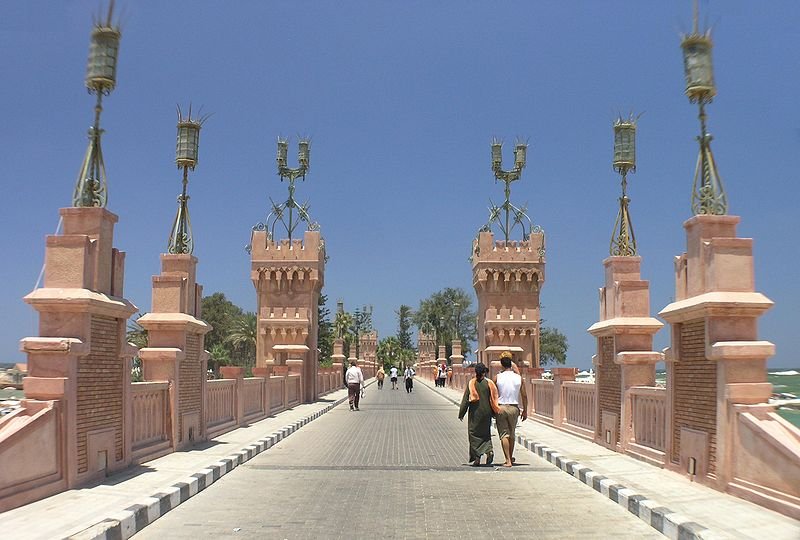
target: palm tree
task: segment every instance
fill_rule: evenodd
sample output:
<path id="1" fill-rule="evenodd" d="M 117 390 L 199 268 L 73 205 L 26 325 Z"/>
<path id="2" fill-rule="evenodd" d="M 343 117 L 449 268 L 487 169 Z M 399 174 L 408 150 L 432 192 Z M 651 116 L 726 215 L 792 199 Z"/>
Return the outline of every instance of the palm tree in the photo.
<path id="1" fill-rule="evenodd" d="M 245 367 L 254 366 L 257 334 L 257 319 L 255 313 L 249 312 L 236 320 L 230 333 L 226 339 L 240 354 L 239 363 Z"/>
<path id="2" fill-rule="evenodd" d="M 139 349 L 147 347 L 148 343 L 148 339 L 147 330 L 138 323 L 138 319 L 143 315 L 140 312 L 134 320 L 129 321 L 126 334 L 127 341 Z M 138 349 L 135 355 L 132 360 L 131 373 L 131 382 L 143 382 L 143 372 L 141 360 L 138 355 Z"/>

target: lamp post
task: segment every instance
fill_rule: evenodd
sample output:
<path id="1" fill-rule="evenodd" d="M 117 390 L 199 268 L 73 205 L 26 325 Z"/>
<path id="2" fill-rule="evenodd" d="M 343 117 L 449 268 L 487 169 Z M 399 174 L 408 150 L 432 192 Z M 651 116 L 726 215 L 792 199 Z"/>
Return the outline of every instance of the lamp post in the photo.
<path id="1" fill-rule="evenodd" d="M 193 239 L 188 208 L 189 197 L 187 193 L 189 168 L 194 171 L 198 161 L 199 143 L 199 134 L 203 123 L 209 117 L 203 116 L 193 119 L 191 105 L 190 105 L 187 116 L 183 117 L 182 110 L 178 106 L 178 115 L 176 153 L 176 166 L 183 169 L 182 192 L 178 197 L 178 210 L 170 234 L 168 242 L 168 252 L 172 254 L 191 254 L 193 250 Z"/>
<path id="2" fill-rule="evenodd" d="M 610 256 L 636 256 L 637 248 L 634 231 L 628 208 L 630 200 L 627 196 L 627 173 L 636 171 L 636 119 L 631 115 L 628 119 L 618 118 L 614 123 L 614 148 L 613 167 L 621 176 L 622 195 L 619 199 L 620 207 L 616 220 L 610 244 Z"/>
<path id="3" fill-rule="evenodd" d="M 705 106 L 713 101 L 716 91 L 713 73 L 712 51 L 713 45 L 710 29 L 700 33 L 698 26 L 698 11 L 697 0 L 695 0 L 692 34 L 684 35 L 681 43 L 686 83 L 685 93 L 691 103 L 697 103 L 699 108 L 700 134 L 697 138 L 700 147 L 694 177 L 691 202 L 693 214 L 726 215 L 728 208 L 727 198 L 722 180 L 718 172 L 710 144 L 713 138 L 707 130 Z"/>
<path id="4" fill-rule="evenodd" d="M 493 223 L 497 223 L 507 243 L 510 238 L 511 230 L 518 225 L 522 228 L 523 240 L 527 240 L 531 233 L 543 232 L 540 227 L 532 225 L 525 206 L 520 208 L 510 202 L 511 184 L 520 179 L 523 170 L 526 165 L 528 144 L 520 141 L 515 144 L 514 155 L 514 167 L 509 170 L 502 169 L 502 142 L 495 138 L 491 144 L 491 151 L 492 169 L 496 181 L 504 182 L 504 189 L 505 201 L 500 205 L 496 205 L 491 201 L 489 222 L 480 230 L 489 231 Z"/>
<path id="5" fill-rule="evenodd" d="M 109 6 L 109 10 L 105 21 L 97 21 L 91 35 L 90 46 L 85 83 L 89 93 L 96 95 L 94 123 L 88 130 L 89 144 L 75 186 L 72 203 L 74 207 L 98 207 L 105 208 L 107 204 L 107 179 L 101 147 L 101 136 L 103 131 L 100 127 L 100 118 L 102 110 L 102 98 L 112 92 L 116 85 L 116 77 L 117 63 L 121 33 L 119 27 L 112 23 L 114 4 L 112 0 Z"/>

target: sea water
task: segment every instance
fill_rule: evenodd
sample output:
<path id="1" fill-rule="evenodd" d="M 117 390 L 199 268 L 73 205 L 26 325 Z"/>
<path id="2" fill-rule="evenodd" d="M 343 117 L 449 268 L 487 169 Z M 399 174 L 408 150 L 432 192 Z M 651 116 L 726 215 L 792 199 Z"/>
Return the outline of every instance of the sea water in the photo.
<path id="1" fill-rule="evenodd" d="M 773 393 L 793 394 L 800 399 L 800 368 L 784 368 L 782 369 L 772 369 L 768 371 L 768 380 L 773 386 Z M 777 413 L 796 426 L 800 427 L 800 409 L 786 407 L 777 409 Z M 666 381 L 666 373 L 660 370 L 656 375 L 657 384 L 665 387 Z"/>
<path id="2" fill-rule="evenodd" d="M 800 368 L 792 369 L 777 369 L 768 371 L 768 380 L 773 386 L 773 393 L 786 393 L 793 394 L 800 399 Z M 795 408 L 791 409 L 787 407 L 785 408 L 779 408 L 777 411 L 781 416 L 800 428 L 800 408 Z"/>

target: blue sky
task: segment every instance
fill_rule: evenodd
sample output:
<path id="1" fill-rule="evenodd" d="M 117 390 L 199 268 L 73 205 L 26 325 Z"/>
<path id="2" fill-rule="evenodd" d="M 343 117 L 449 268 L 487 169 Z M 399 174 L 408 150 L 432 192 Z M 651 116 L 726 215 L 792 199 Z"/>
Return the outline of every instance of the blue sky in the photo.
<path id="1" fill-rule="evenodd" d="M 214 114 L 202 130 L 199 165 L 190 178 L 190 208 L 201 280 L 207 293 L 221 291 L 247 310 L 256 307 L 245 246 L 252 226 L 266 217 L 269 199 L 286 197 L 275 171 L 275 139 L 279 134 L 293 137 L 289 164 L 295 163 L 297 134 L 312 136 L 311 169 L 297 196 L 311 203 L 311 216 L 321 224 L 329 252 L 325 290 L 332 306 L 342 297 L 348 309 L 371 303 L 380 336 L 396 332 L 394 310 L 402 303 L 416 307 L 421 299 L 448 285 L 472 290 L 469 257 L 472 238 L 486 220 L 488 200 L 503 197 L 489 167 L 491 137 L 504 138 L 506 165 L 516 136 L 529 139 L 528 164 L 521 181 L 513 185 L 512 201 L 528 204 L 532 220 L 546 229 L 548 247 L 543 317 L 569 337 L 569 364 L 588 368 L 596 345 L 585 329 L 598 319 L 597 293 L 616 212 L 619 182 L 611 167 L 612 121 L 618 112 L 644 112 L 639 124 L 637 172 L 630 179 L 631 210 L 654 314 L 671 301 L 674 293 L 673 257 L 685 249 L 683 221 L 690 217 L 690 191 L 697 150 L 697 110 L 684 97 L 679 31 L 691 28 L 690 1 L 382 2 L 139 1 L 122 4 L 123 32 L 116 92 L 105 100 L 103 149 L 109 178 L 109 209 L 120 216 L 114 243 L 127 253 L 126 296 L 144 312 L 150 309 L 150 277 L 158 272 L 180 189 L 180 174 L 174 165 L 175 105 L 193 103 Z M 701 12 L 714 25 L 717 98 L 708 110 L 714 150 L 728 193 L 731 214 L 741 215 L 740 236 L 755 238 L 756 287 L 777 303 L 760 321 L 760 336 L 778 345 L 771 367 L 800 365 L 795 309 L 798 304 L 798 166 L 800 77 L 797 72 L 799 2 L 786 0 L 758 3 L 731 0 L 701 2 Z M 0 168 L 5 204 L 0 214 L 2 261 L 0 361 L 19 361 L 18 339 L 37 333 L 37 315 L 20 299 L 33 289 L 43 261 L 44 237 L 56 230 L 58 208 L 69 205 L 94 106 L 83 85 L 90 26 L 99 1 L 33 1 L 0 3 Z M 655 339 L 659 349 L 669 342 L 666 328 Z"/>

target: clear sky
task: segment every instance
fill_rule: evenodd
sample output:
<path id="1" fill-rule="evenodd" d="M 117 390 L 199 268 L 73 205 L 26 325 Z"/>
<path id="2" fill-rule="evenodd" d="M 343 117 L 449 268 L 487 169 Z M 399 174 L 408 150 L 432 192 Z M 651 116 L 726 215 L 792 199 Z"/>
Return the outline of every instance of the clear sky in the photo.
<path id="1" fill-rule="evenodd" d="M 174 164 L 176 105 L 192 103 L 214 113 L 201 132 L 200 163 L 190 178 L 190 208 L 201 281 L 207 293 L 221 291 L 246 310 L 256 308 L 245 247 L 252 226 L 266 217 L 269 199 L 286 197 L 275 170 L 275 139 L 279 135 L 293 136 L 289 165 L 296 163 L 296 134 L 312 136 L 311 170 L 297 197 L 311 202 L 311 216 L 321 224 L 329 255 L 324 290 L 332 307 L 342 297 L 348 310 L 371 303 L 380 336 L 396 332 L 395 309 L 403 303 L 416 307 L 421 299 L 448 285 L 472 291 L 469 258 L 472 238 L 487 218 L 488 200 L 503 197 L 490 169 L 490 138 L 504 138 L 506 167 L 512 162 L 511 146 L 518 135 L 531 143 L 523 179 L 513 185 L 512 201 L 528 204 L 532 220 L 546 229 L 548 245 L 543 317 L 569 337 L 569 365 L 589 367 L 596 343 L 585 329 L 598 319 L 598 293 L 617 207 L 619 179 L 612 169 L 612 121 L 618 112 L 640 111 L 637 172 L 630 179 L 631 210 L 643 265 L 643 278 L 651 281 L 651 310 L 656 314 L 674 295 L 673 257 L 686 249 L 682 224 L 690 215 L 690 192 L 697 151 L 697 109 L 685 99 L 679 32 L 691 28 L 691 1 L 642 0 L 493 2 L 477 1 L 309 1 L 237 2 L 136 0 L 121 3 L 123 27 L 117 90 L 105 100 L 103 149 L 109 178 L 109 209 L 120 216 L 114 243 L 127 253 L 126 296 L 144 312 L 150 310 L 150 277 L 158 272 L 180 189 L 180 175 Z M 796 0 L 701 2 L 701 15 L 714 26 L 717 98 L 708 110 L 713 147 L 730 200 L 730 213 L 742 216 L 738 234 L 755 239 L 756 288 L 777 302 L 760 323 L 760 337 L 775 342 L 778 352 L 769 366 L 800 366 L 798 329 L 798 154 L 800 139 L 798 58 L 800 5 Z M 33 289 L 43 263 L 44 237 L 56 229 L 59 208 L 69 205 L 94 108 L 83 82 L 92 16 L 100 11 L 98 0 L 0 2 L 0 175 L 3 191 L 0 303 L 0 361 L 22 361 L 18 339 L 37 333 L 37 317 L 21 298 Z M 668 343 L 668 328 L 655 338 L 659 349 Z"/>

